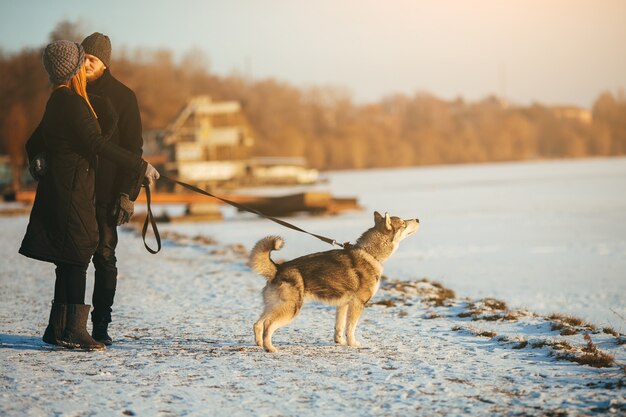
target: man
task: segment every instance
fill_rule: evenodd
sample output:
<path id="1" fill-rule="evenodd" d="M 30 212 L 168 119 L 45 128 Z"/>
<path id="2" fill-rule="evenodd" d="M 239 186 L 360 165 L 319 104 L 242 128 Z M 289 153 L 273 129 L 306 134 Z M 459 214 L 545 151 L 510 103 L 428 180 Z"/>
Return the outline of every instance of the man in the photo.
<path id="1" fill-rule="evenodd" d="M 92 317 L 93 328 L 92 335 L 94 339 L 107 345 L 112 345 L 112 340 L 108 333 L 108 325 L 111 321 L 111 315 L 117 284 L 116 247 L 118 242 L 117 227 L 129 221 L 133 213 L 133 203 L 129 198 L 129 191 L 133 187 L 115 165 L 104 159 L 99 159 L 96 177 L 96 216 L 99 228 L 100 240 L 93 258 L 95 270 L 95 280 L 92 301 L 93 306 Z M 117 127 L 110 138 L 112 142 L 136 154 L 141 156 L 143 143 L 141 122 L 138 104 L 134 92 L 115 78 L 110 72 L 111 48 L 109 37 L 96 31 L 81 42 L 85 52 L 86 73 L 88 82 L 87 89 L 88 93 L 97 95 L 109 101 L 118 118 Z"/>

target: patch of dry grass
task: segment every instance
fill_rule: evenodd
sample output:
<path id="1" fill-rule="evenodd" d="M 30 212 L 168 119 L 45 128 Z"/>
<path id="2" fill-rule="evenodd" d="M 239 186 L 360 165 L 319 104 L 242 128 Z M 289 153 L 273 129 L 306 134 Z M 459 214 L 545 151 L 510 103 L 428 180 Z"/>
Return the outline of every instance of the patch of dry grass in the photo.
<path id="1" fill-rule="evenodd" d="M 396 306 L 396 302 L 394 300 L 390 299 L 384 299 L 374 302 L 370 303 L 373 305 L 381 305 L 389 308 L 390 307 L 394 307 Z"/>
<path id="2" fill-rule="evenodd" d="M 550 342 L 549 345 L 551 348 L 557 351 L 569 351 L 574 350 L 574 348 L 571 344 L 564 340 L 557 340 L 559 341 Z"/>
<path id="3" fill-rule="evenodd" d="M 570 315 L 554 313 L 547 317 L 549 320 L 562 322 L 571 326 L 580 326 L 586 323 L 585 322 L 585 321 L 577 317 Z"/>
<path id="4" fill-rule="evenodd" d="M 507 306 L 505 302 L 501 300 L 498 300 L 494 298 L 484 298 L 482 301 L 485 306 L 493 310 L 507 310 Z"/>
<path id="5" fill-rule="evenodd" d="M 214 238 L 202 235 L 197 235 L 192 238 L 193 242 L 206 245 L 214 245 L 218 243 Z"/>
<path id="6" fill-rule="evenodd" d="M 559 331 L 561 336 L 567 336 L 574 335 L 579 333 L 579 330 L 573 327 L 559 323 L 552 323 L 551 328 L 552 331 Z"/>
<path id="7" fill-rule="evenodd" d="M 554 322 L 563 323 L 570 326 L 580 328 L 591 331 L 596 331 L 596 326 L 583 320 L 583 319 L 571 315 L 563 314 L 552 314 L 546 318 Z"/>
<path id="8" fill-rule="evenodd" d="M 612 367 L 615 363 L 614 357 L 611 355 L 601 351 L 597 347 L 593 342 L 589 334 L 585 334 L 584 337 L 587 343 L 582 349 L 582 354 L 579 355 L 568 353 L 557 356 L 558 358 L 598 368 Z"/>
<path id="9" fill-rule="evenodd" d="M 531 346 L 533 349 L 537 349 L 542 348 L 547 346 L 551 348 L 556 351 L 570 351 L 575 350 L 571 344 L 564 340 L 551 341 L 545 340 L 532 341 Z"/>
<path id="10" fill-rule="evenodd" d="M 498 321 L 503 319 L 504 317 L 503 315 L 495 314 L 493 315 L 488 315 L 480 317 L 476 316 L 477 317 L 473 317 L 473 320 L 495 321 Z"/>
<path id="11" fill-rule="evenodd" d="M 403 301 L 408 302 L 409 296 L 413 295 L 421 298 L 423 302 L 433 306 L 447 306 L 451 305 L 449 301 L 455 299 L 456 296 L 453 290 L 446 288 L 441 284 L 437 282 L 431 282 L 425 278 L 415 281 L 389 280 L 386 276 L 383 282 L 383 288 L 388 291 L 392 291 L 400 294 Z"/>
<path id="12" fill-rule="evenodd" d="M 471 335 L 484 337 L 493 338 L 497 336 L 497 333 L 493 331 L 486 330 L 482 330 L 470 327 L 466 328 L 458 325 L 451 328 L 452 331 L 462 331 L 470 333 Z"/>
<path id="13" fill-rule="evenodd" d="M 446 301 L 450 300 L 455 298 L 457 296 L 453 290 L 441 287 L 436 287 L 440 289 L 435 295 L 429 298 L 429 302 L 430 300 L 436 306 L 442 306 L 446 305 Z"/>
<path id="14" fill-rule="evenodd" d="M 525 348 L 528 344 L 529 342 L 526 340 L 522 340 L 514 346 L 513 345 L 512 349 L 521 349 Z"/>
<path id="15" fill-rule="evenodd" d="M 559 331 L 561 336 L 568 336 L 578 334 L 583 331 L 596 331 L 596 327 L 594 325 L 574 316 L 563 314 L 555 314 L 548 315 L 546 318 L 551 321 L 551 331 Z"/>
<path id="16" fill-rule="evenodd" d="M 461 318 L 471 317 L 475 321 L 479 320 L 488 321 L 498 321 L 503 320 L 512 321 L 516 321 L 524 314 L 520 312 L 515 312 L 507 311 L 507 306 L 505 302 L 494 298 L 485 298 L 477 301 L 468 303 L 466 311 L 458 314 L 457 316 Z M 486 314 L 488 313 L 495 313 L 493 314 Z"/>

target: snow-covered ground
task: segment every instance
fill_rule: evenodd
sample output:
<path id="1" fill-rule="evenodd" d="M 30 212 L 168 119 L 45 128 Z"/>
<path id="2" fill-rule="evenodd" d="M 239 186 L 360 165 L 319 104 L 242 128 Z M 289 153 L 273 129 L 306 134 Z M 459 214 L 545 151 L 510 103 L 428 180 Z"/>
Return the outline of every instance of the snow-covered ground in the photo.
<path id="1" fill-rule="evenodd" d="M 149 255 L 134 230 L 122 231 L 119 255 L 120 276 L 111 334 L 117 342 L 105 352 L 85 353 L 47 346 L 39 340 L 47 321 L 54 282 L 53 266 L 24 258 L 16 253 L 28 220 L 25 216 L 0 217 L 2 262 L 0 268 L 0 416 L 166 415 L 250 415 L 573 415 L 626 414 L 626 351 L 624 343 L 624 306 L 626 259 L 626 159 L 618 159 L 373 171 L 332 174 L 331 186 L 335 195 L 357 195 L 367 211 L 317 219 L 302 217 L 290 219 L 300 227 L 344 241 L 353 240 L 372 223 L 372 209 L 420 219 L 422 226 L 385 265 L 387 279 L 364 314 L 357 333 L 363 349 L 333 345 L 334 308 L 308 303 L 295 321 L 275 334 L 276 354 L 267 354 L 253 344 L 252 325 L 261 310 L 260 292 L 265 282 L 246 267 L 246 252 L 256 240 L 267 234 L 283 234 L 287 245 L 274 257 L 287 258 L 329 248 L 311 237 L 283 229 L 274 223 L 227 211 L 227 220 L 216 224 L 164 225 L 160 228 L 168 238 L 161 253 Z M 571 361 L 585 356 L 585 333 L 599 350 L 615 357 L 614 365 L 598 369 Z M 577 315 L 596 324 L 565 325 L 540 313 L 563 312 Z M 442 290 L 419 278 L 438 281 L 457 294 L 436 304 L 428 299 Z M 485 297 L 495 296 L 508 304 L 503 310 Z M 209 245 L 197 235 L 217 240 Z"/>

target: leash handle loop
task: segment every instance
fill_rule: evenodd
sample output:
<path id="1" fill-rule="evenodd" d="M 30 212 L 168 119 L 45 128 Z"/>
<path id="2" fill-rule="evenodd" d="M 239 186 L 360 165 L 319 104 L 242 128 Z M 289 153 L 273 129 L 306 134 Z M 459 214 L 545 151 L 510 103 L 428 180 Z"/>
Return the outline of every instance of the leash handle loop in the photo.
<path id="1" fill-rule="evenodd" d="M 161 240 L 160 236 L 151 208 L 151 195 L 149 182 L 145 179 L 143 184 L 145 189 L 147 205 L 147 211 L 146 218 L 142 230 L 142 236 L 145 248 L 152 254 L 158 253 L 161 249 Z M 157 244 L 157 249 L 155 250 L 149 247 L 146 241 L 146 236 L 148 228 L 148 222 L 152 226 L 152 230 L 155 236 Z"/>

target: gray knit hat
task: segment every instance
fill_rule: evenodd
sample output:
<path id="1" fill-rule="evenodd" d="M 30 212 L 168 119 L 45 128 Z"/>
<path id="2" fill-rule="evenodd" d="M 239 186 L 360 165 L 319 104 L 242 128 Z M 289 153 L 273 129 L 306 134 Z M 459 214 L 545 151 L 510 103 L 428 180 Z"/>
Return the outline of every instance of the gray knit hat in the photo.
<path id="1" fill-rule="evenodd" d="M 111 43 L 109 37 L 99 32 L 95 32 L 87 37 L 81 43 L 84 49 L 86 54 L 94 55 L 102 61 L 106 67 L 109 67 L 111 56 Z"/>
<path id="2" fill-rule="evenodd" d="M 84 63 L 84 51 L 82 46 L 77 43 L 65 40 L 58 40 L 47 45 L 43 53 L 43 64 L 48 74 L 50 82 L 54 84 L 62 84 L 68 82 L 72 77 L 78 73 Z"/>

